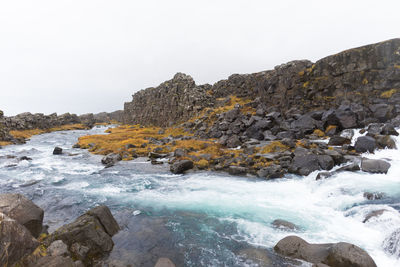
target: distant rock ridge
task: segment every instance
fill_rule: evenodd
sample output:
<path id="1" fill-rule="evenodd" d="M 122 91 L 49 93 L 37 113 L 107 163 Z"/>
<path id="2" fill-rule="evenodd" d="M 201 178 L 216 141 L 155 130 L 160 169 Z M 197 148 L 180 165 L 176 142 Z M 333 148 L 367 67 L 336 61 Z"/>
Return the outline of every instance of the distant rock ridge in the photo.
<path id="1" fill-rule="evenodd" d="M 124 122 L 132 124 L 152 125 L 165 127 L 174 124 L 183 122 L 190 118 L 199 114 L 205 108 L 214 106 L 218 98 L 234 95 L 245 98 L 258 99 L 258 104 L 269 111 L 278 111 L 284 116 L 292 114 L 304 114 L 310 111 L 337 108 L 343 104 L 351 105 L 354 112 L 358 112 L 359 121 L 367 120 L 370 116 L 376 118 L 383 122 L 396 116 L 400 108 L 400 39 L 393 39 L 387 41 L 351 49 L 324 58 L 314 63 L 307 60 L 296 60 L 276 67 L 272 70 L 249 74 L 233 74 L 228 79 L 217 82 L 213 85 L 196 85 L 192 77 L 181 73 L 176 74 L 172 79 L 161 84 L 157 87 L 144 89 L 134 94 L 131 102 L 124 103 Z"/>
<path id="2" fill-rule="evenodd" d="M 114 112 L 108 113 L 104 112 L 96 114 L 90 113 L 82 115 L 79 115 L 67 113 L 60 115 L 55 114 L 45 115 L 41 113 L 37 113 L 33 114 L 28 112 L 22 113 L 15 116 L 6 117 L 1 110 L 0 112 L 0 141 L 12 142 L 13 143 L 18 142 L 9 133 L 9 131 L 16 130 L 26 130 L 39 129 L 43 130 L 70 124 L 84 124 L 89 127 L 93 127 L 95 123 L 109 123 L 113 121 L 123 122 L 123 110 L 119 110 Z"/>

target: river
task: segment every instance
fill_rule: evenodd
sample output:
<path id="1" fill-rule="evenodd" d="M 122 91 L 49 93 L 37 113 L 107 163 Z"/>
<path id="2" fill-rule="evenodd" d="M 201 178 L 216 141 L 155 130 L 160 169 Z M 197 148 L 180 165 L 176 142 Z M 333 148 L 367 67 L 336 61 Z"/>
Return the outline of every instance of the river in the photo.
<path id="1" fill-rule="evenodd" d="M 287 262 L 272 253 L 272 249 L 276 242 L 287 235 L 296 234 L 311 243 L 347 241 L 364 248 L 379 266 L 400 266 L 400 260 L 386 253 L 383 244 L 388 235 L 400 227 L 400 150 L 381 150 L 367 157 L 373 158 L 385 158 L 393 165 L 387 174 L 369 174 L 361 172 L 346 172 L 324 180 L 315 181 L 316 171 L 306 177 L 289 176 L 285 178 L 271 181 L 245 177 L 235 177 L 213 172 L 195 172 L 184 175 L 174 175 L 168 172 L 168 164 L 161 166 L 152 165 L 144 159 L 119 163 L 114 167 L 105 169 L 100 162 L 101 156 L 93 155 L 85 150 L 71 148 L 79 136 L 103 133 L 106 127 L 97 127 L 91 130 L 56 132 L 35 136 L 25 144 L 8 146 L 0 149 L 0 193 L 22 193 L 32 200 L 45 211 L 44 223 L 49 225 L 51 231 L 64 224 L 72 221 L 90 208 L 100 204 L 108 205 L 123 230 L 112 238 L 116 244 L 109 260 L 126 262 L 150 267 L 158 257 L 165 256 L 171 258 L 177 265 L 192 266 L 257 266 L 256 262 L 247 261 L 243 256 L 251 248 L 257 247 L 265 250 L 269 258 L 269 264 L 276 266 L 286 266 Z M 294 223 L 301 228 L 294 233 L 272 227 L 271 222 L 276 219 L 283 219 Z M 365 191 L 385 193 L 381 200 L 368 200 L 363 197 Z M 362 223 L 368 212 L 379 209 L 387 210 L 382 215 Z M 64 155 L 52 155 L 55 145 L 64 148 Z M 27 156 L 33 160 L 17 160 L 22 156 Z M 396 137 L 396 143 L 400 146 L 400 138 Z"/>

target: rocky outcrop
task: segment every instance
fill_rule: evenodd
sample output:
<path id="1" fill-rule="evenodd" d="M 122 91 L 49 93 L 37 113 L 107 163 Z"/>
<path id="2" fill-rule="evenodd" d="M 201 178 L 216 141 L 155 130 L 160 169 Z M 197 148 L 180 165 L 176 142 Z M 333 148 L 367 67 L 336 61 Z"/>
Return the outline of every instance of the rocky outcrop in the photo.
<path id="1" fill-rule="evenodd" d="M 286 117 L 291 114 L 296 113 L 304 114 L 310 111 L 332 109 L 324 118 L 327 124 L 336 125 L 340 128 L 351 128 L 364 126 L 372 122 L 385 122 L 398 114 L 400 109 L 400 57 L 400 39 L 394 39 L 383 42 L 352 49 L 324 58 L 314 63 L 305 60 L 299 61 L 294 61 L 278 66 L 274 70 L 242 75 L 236 74 L 213 85 L 197 86 L 190 76 L 179 73 L 171 80 L 165 82 L 155 88 L 149 88 L 134 94 L 132 102 L 125 103 L 124 112 L 125 122 L 130 123 L 148 125 L 165 126 L 182 122 L 195 115 L 200 114 L 200 111 L 217 103 L 219 98 L 223 98 L 231 95 L 253 99 L 259 98 L 260 107 L 265 107 L 268 112 L 277 111 Z"/>
<path id="2" fill-rule="evenodd" d="M 172 79 L 161 84 L 158 87 L 142 90 L 133 95 L 132 102 L 125 103 L 124 110 L 124 122 L 132 124 L 152 125 L 163 126 L 169 126 L 178 122 L 184 122 L 197 114 L 206 107 L 210 107 L 214 105 L 215 99 L 210 93 L 211 85 L 197 86 L 191 77 L 182 73 L 177 73 Z"/>
<path id="3" fill-rule="evenodd" d="M 330 244 L 311 244 L 296 236 L 288 236 L 281 240 L 275 245 L 274 250 L 278 253 L 282 255 L 297 259 L 300 259 L 315 264 L 325 264 L 331 267 L 345 267 L 349 266 L 360 267 L 376 267 L 374 260 L 362 249 L 352 244 L 342 242 Z"/>

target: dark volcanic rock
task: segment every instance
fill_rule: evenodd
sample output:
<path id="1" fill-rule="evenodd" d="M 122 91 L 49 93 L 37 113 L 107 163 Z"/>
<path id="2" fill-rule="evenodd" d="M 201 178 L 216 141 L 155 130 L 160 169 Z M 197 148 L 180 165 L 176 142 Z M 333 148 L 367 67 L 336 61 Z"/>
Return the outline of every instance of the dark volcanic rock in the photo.
<path id="1" fill-rule="evenodd" d="M 245 167 L 237 166 L 229 166 L 228 170 L 229 174 L 234 175 L 245 175 L 247 173 L 247 169 Z"/>
<path id="2" fill-rule="evenodd" d="M 115 153 L 111 153 L 102 158 L 101 163 L 106 166 L 106 168 L 113 166 L 119 161 L 123 160 L 122 159 L 121 155 Z"/>
<path id="3" fill-rule="evenodd" d="M 38 237 L 42 230 L 42 225 L 44 213 L 42 209 L 37 206 L 31 201 L 22 195 L 18 194 L 0 194 L 0 211 L 9 217 L 15 220 L 19 223 L 27 228 L 31 233 L 34 237 Z"/>
<path id="4" fill-rule="evenodd" d="M 270 179 L 283 177 L 284 173 L 281 166 L 275 164 L 264 168 L 263 168 L 257 172 L 257 176 L 260 177 Z"/>
<path id="5" fill-rule="evenodd" d="M 376 148 L 376 141 L 373 137 L 367 136 L 360 136 L 362 137 L 358 137 L 355 144 L 355 149 L 356 151 L 361 153 L 368 152 L 373 153 Z"/>
<path id="6" fill-rule="evenodd" d="M 361 162 L 361 170 L 365 172 L 374 173 L 387 173 L 391 165 L 391 164 L 383 160 L 381 160 L 369 159 L 363 158 Z"/>
<path id="7" fill-rule="evenodd" d="M 328 145 L 333 146 L 341 146 L 345 144 L 350 144 L 351 142 L 351 140 L 347 138 L 340 136 L 332 136 L 329 140 Z"/>
<path id="8" fill-rule="evenodd" d="M 332 244 L 311 244 L 296 236 L 288 236 L 278 242 L 274 248 L 277 253 L 293 258 L 300 259 L 316 264 L 325 264 L 332 267 L 345 267 L 349 266 L 360 267 L 376 267 L 376 265 L 372 258 L 362 249 L 352 244 L 343 242 Z"/>
<path id="9" fill-rule="evenodd" d="M 119 227 L 108 208 L 105 206 L 99 206 L 89 211 L 71 223 L 63 226 L 50 235 L 45 241 L 46 244 L 50 244 L 57 240 L 62 240 L 68 247 L 73 257 L 82 261 L 86 264 L 93 264 L 93 260 L 99 259 L 111 252 L 114 245 L 111 237 L 118 231 Z"/>
<path id="10" fill-rule="evenodd" d="M 192 169 L 194 166 L 193 161 L 189 160 L 181 160 L 174 163 L 170 166 L 170 171 L 175 174 L 181 174 L 188 170 Z"/>
<path id="11" fill-rule="evenodd" d="M 63 149 L 59 147 L 55 147 L 53 151 L 53 155 L 61 155 L 63 153 Z"/>
<path id="12" fill-rule="evenodd" d="M 320 168 L 318 158 L 318 156 L 314 154 L 310 153 L 305 153 L 307 154 L 296 155 L 293 159 L 292 165 L 291 165 L 289 170 L 300 175 L 308 175 L 312 172 L 319 169 Z"/>
<path id="13" fill-rule="evenodd" d="M 35 250 L 39 245 L 39 243 L 24 226 L 20 225 L 17 221 L 12 219 L 8 217 L 4 214 L 0 212 L 0 266 L 11 266 L 18 261 L 23 257 L 29 254 Z"/>

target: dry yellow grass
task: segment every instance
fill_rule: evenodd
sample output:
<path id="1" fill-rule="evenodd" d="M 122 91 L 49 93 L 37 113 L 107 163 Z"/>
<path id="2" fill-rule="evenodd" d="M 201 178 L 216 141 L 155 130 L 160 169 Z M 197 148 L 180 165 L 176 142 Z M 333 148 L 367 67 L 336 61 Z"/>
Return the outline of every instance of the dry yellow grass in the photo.
<path id="1" fill-rule="evenodd" d="M 16 130 L 10 131 L 10 133 L 14 138 L 23 139 L 28 139 L 33 136 L 36 135 L 57 131 L 72 130 L 76 130 L 87 129 L 86 125 L 80 124 L 71 124 L 69 125 L 65 125 L 47 129 L 42 129 L 22 130 Z"/>
<path id="2" fill-rule="evenodd" d="M 390 98 L 394 95 L 393 94 L 397 93 L 397 89 L 390 89 L 392 90 L 388 90 L 384 92 L 382 92 L 380 96 L 382 97 L 380 98 Z"/>

